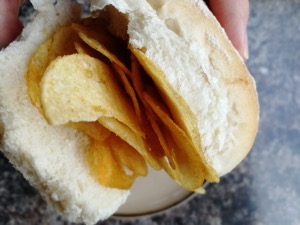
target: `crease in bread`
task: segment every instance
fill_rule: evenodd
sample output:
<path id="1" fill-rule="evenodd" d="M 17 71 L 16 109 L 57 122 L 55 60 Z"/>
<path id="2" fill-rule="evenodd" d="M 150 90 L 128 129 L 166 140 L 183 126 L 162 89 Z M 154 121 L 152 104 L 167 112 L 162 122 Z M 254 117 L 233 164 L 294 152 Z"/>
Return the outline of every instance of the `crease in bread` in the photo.
<path id="1" fill-rule="evenodd" d="M 163 71 L 170 87 L 178 94 L 189 107 L 188 112 L 182 110 L 180 113 L 189 115 L 176 123 L 182 124 L 195 119 L 196 123 L 186 125 L 185 130 L 192 136 L 202 138 L 194 144 L 202 145 L 203 153 L 211 167 L 221 176 L 227 173 L 237 166 L 250 150 L 255 138 L 258 124 L 258 103 L 254 81 L 241 58 L 231 44 L 222 28 L 202 1 L 190 0 L 91 0 L 91 11 L 104 10 L 108 25 L 116 35 L 129 38 L 129 43 L 132 47 L 142 50 L 149 59 Z M 69 0 L 53 1 L 31 0 L 38 13 L 33 21 L 26 26 L 19 40 L 14 42 L 0 53 L 0 116 L 3 129 L 2 150 L 6 156 L 33 186 L 38 189 L 45 200 L 71 221 L 92 224 L 110 217 L 126 200 L 130 191 L 102 187 L 90 173 L 83 156 L 83 149 L 88 142 L 87 137 L 71 128 L 49 126 L 35 107 L 31 105 L 27 93 L 25 81 L 26 66 L 37 47 L 53 34 L 57 28 L 80 19 L 80 9 Z M 170 110 L 180 107 L 179 102 L 173 101 Z M 115 9 L 110 11 L 108 5 L 112 5 Z"/>

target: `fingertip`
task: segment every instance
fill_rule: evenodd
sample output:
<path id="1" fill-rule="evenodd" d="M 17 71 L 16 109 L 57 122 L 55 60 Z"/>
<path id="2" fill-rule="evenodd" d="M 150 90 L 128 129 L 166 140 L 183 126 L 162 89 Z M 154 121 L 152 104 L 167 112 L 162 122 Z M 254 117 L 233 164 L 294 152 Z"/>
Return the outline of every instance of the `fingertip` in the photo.
<path id="1" fill-rule="evenodd" d="M 248 40 L 248 36 L 247 29 L 246 29 L 244 37 L 243 51 L 240 53 L 244 60 L 245 61 L 247 61 L 249 58 L 249 51 Z"/>
<path id="2" fill-rule="evenodd" d="M 0 31 L 1 29 L 0 36 L 0 48 L 6 47 L 9 43 L 17 38 L 21 32 L 23 28 L 23 24 L 21 22 L 18 17 L 19 8 L 22 3 L 22 1 L 1 0 L 0 3 Z"/>
<path id="3" fill-rule="evenodd" d="M 218 20 L 225 31 L 228 37 L 236 49 L 244 60 L 247 60 L 249 57 L 248 42 L 247 27 L 249 15 L 249 0 L 238 0 L 240 1 L 232 0 L 208 0 L 208 5 L 211 10 Z"/>

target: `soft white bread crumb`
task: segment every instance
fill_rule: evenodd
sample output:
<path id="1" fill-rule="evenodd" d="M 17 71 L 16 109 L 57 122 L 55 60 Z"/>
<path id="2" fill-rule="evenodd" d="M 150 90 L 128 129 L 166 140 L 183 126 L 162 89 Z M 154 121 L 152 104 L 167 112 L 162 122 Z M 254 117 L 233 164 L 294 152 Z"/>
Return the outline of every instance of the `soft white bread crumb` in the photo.
<path id="1" fill-rule="evenodd" d="M 102 187 L 89 172 L 83 153 L 84 148 L 87 144 L 87 139 L 81 134 L 70 128 L 49 126 L 35 107 L 31 104 L 27 94 L 27 89 L 24 76 L 28 62 L 36 48 L 48 38 L 58 26 L 62 26 L 79 16 L 79 11 L 67 0 L 57 2 L 55 6 L 49 1 L 33 1 L 34 7 L 39 13 L 31 23 L 24 30 L 19 41 L 14 42 L 0 53 L 0 107 L 1 125 L 4 131 L 2 150 L 15 167 L 22 172 L 24 176 L 33 186 L 39 190 L 44 199 L 48 202 L 70 221 L 94 224 L 99 220 L 103 220 L 112 215 L 127 198 L 129 192 L 120 190 Z"/>
<path id="2" fill-rule="evenodd" d="M 92 0 L 92 10 L 103 9 L 107 4 L 111 4 L 126 16 L 128 20 L 129 43 L 135 48 L 142 49 L 150 60 L 160 67 L 170 85 L 184 100 L 190 108 L 197 121 L 196 129 L 200 131 L 202 149 L 209 163 L 217 172 L 221 176 L 229 172 L 241 162 L 252 147 L 257 132 L 258 120 L 258 102 L 254 81 L 241 58 L 228 39 L 225 33 L 203 1 L 189 0 L 128 0 L 121 3 L 117 0 Z M 111 24 L 112 29 L 116 29 L 118 22 Z M 110 14 L 113 18 L 119 16 L 114 12 Z M 117 29 L 116 33 L 121 33 Z"/>

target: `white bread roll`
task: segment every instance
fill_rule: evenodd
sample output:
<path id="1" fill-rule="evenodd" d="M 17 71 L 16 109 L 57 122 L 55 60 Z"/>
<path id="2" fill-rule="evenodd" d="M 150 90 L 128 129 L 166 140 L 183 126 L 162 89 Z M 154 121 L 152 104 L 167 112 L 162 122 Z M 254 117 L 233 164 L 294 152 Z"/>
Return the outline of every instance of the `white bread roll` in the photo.
<path id="1" fill-rule="evenodd" d="M 207 160 L 220 176 L 230 172 L 245 156 L 253 145 L 258 123 L 258 104 L 254 82 L 243 62 L 227 38 L 224 32 L 202 1 L 184 0 L 105 0 L 93 0 L 92 10 L 102 9 L 110 3 L 125 15 L 121 16 L 113 12 L 110 26 L 121 35 L 128 32 L 130 44 L 134 47 L 143 49 L 148 57 L 164 72 L 170 85 L 184 100 L 197 120 L 196 126 L 200 134 L 202 147 Z M 3 152 L 17 169 L 21 171 L 31 184 L 39 190 L 44 199 L 48 202 L 70 221 L 92 224 L 107 218 L 115 212 L 119 206 L 125 202 L 129 192 L 103 187 L 95 181 L 89 172 L 82 150 L 87 143 L 86 137 L 70 128 L 49 126 L 35 107 L 31 104 L 27 94 L 25 78 L 26 66 L 37 47 L 53 34 L 56 28 L 79 18 L 77 7 L 65 0 L 54 5 L 52 1 L 31 0 L 35 8 L 39 12 L 32 23 L 26 26 L 19 40 L 0 52 L 0 114 L 3 133 Z M 128 31 L 124 30 L 124 16 L 128 19 Z"/>

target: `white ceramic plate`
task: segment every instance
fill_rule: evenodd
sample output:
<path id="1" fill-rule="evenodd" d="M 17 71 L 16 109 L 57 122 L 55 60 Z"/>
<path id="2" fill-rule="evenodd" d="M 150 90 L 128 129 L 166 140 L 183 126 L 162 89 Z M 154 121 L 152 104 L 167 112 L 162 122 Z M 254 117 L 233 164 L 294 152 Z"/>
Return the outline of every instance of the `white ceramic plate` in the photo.
<path id="1" fill-rule="evenodd" d="M 124 205 L 121 206 L 115 215 L 115 217 L 120 218 L 132 218 L 149 216 L 157 214 L 162 213 L 173 208 L 179 204 L 185 202 L 194 194 L 186 190 L 181 187 L 175 182 L 163 171 L 156 171 L 150 168 L 149 169 L 149 173 L 147 177 L 139 177 L 134 184 L 131 189 L 131 194 Z"/>

